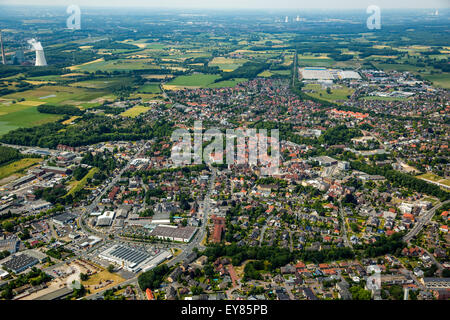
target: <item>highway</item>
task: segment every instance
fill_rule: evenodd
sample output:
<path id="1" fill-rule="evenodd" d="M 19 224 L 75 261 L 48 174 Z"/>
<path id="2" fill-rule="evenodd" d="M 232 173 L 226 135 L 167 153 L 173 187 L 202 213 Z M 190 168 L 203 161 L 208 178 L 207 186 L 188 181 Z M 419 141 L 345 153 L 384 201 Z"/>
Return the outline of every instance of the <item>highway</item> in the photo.
<path id="1" fill-rule="evenodd" d="M 444 205 L 450 202 L 450 200 L 441 203 L 437 205 L 424 214 L 420 216 L 419 217 L 417 221 L 411 230 L 404 236 L 403 241 L 408 242 L 413 238 L 421 231 L 424 226 L 430 222 L 435 213 L 437 209 L 441 208 Z"/>

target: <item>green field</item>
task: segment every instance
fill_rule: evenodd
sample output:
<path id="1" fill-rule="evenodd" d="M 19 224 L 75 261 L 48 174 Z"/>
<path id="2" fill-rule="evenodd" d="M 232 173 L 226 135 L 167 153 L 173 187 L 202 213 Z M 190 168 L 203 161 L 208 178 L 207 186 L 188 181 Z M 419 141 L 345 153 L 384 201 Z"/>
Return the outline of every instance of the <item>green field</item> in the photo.
<path id="1" fill-rule="evenodd" d="M 140 87 L 137 91 L 139 93 L 149 93 L 156 94 L 161 92 L 161 90 L 159 86 L 159 83 L 152 83 L 150 84 L 146 84 Z"/>
<path id="2" fill-rule="evenodd" d="M 191 74 L 193 75 L 179 76 L 166 84 L 170 86 L 193 87 L 206 87 L 209 85 L 213 84 L 215 80 L 220 78 L 220 76 L 218 75 L 200 74 Z"/>
<path id="3" fill-rule="evenodd" d="M 44 86 L 38 88 L 3 96 L 2 99 L 16 100 L 23 98 L 29 101 L 59 105 L 68 104 L 72 105 L 84 102 L 88 102 L 95 99 L 109 94 L 109 92 L 102 90 L 97 90 L 85 88 L 79 88 L 59 86 Z"/>
<path id="4" fill-rule="evenodd" d="M 133 117 L 131 118 L 137 117 L 137 116 L 150 110 L 150 107 L 140 106 L 135 106 L 121 113 L 120 115 L 126 117 Z"/>
<path id="5" fill-rule="evenodd" d="M 372 96 L 364 96 L 366 97 L 362 97 L 359 99 L 370 100 L 387 101 L 404 101 L 408 100 L 408 98 L 396 97 L 390 97 Z"/>
<path id="6" fill-rule="evenodd" d="M 303 88 L 306 90 L 313 90 L 313 92 L 306 92 L 309 96 L 320 99 L 332 102 L 334 102 L 338 100 L 347 100 L 349 95 L 353 94 L 353 90 L 349 88 L 342 86 L 338 88 L 332 88 L 330 94 L 327 93 L 325 88 L 324 90 L 321 85 L 315 84 L 308 84 Z"/>
<path id="7" fill-rule="evenodd" d="M 443 88 L 448 89 L 450 89 L 450 73 L 440 73 L 442 74 L 437 74 L 423 75 L 424 78 L 432 82 L 434 86 Z"/>
<path id="8" fill-rule="evenodd" d="M 79 181 L 75 183 L 75 184 L 70 190 L 67 194 L 66 196 L 77 192 L 84 188 L 84 187 L 86 184 L 88 179 L 92 179 L 92 178 L 96 172 L 97 173 L 99 170 L 98 168 L 94 167 L 95 168 L 91 168 L 89 172 Z"/>
<path id="9" fill-rule="evenodd" d="M 209 88 L 220 88 L 229 87 L 233 87 L 239 83 L 246 81 L 248 80 L 245 78 L 237 78 L 235 79 L 222 81 L 215 83 L 213 83 L 207 86 Z"/>
<path id="10" fill-rule="evenodd" d="M 127 83 L 131 81 L 131 79 L 129 78 L 104 78 L 106 79 L 101 79 L 91 80 L 76 82 L 69 84 L 69 86 L 74 87 L 79 87 L 95 89 L 106 89 L 116 85 L 122 83 L 126 82 Z"/>
<path id="11" fill-rule="evenodd" d="M 440 177 L 432 173 L 427 173 L 416 177 L 425 180 L 427 180 L 443 184 L 450 187 L 450 180 Z"/>
<path id="12" fill-rule="evenodd" d="M 148 70 L 155 69 L 161 69 L 156 64 L 151 64 L 151 60 L 147 59 L 116 59 L 118 60 L 101 61 L 97 61 L 90 63 L 72 67 L 72 71 L 83 71 L 94 72 L 98 70 L 105 71 L 116 71 L 114 70 L 123 71 L 137 70 L 148 69 Z"/>
<path id="13" fill-rule="evenodd" d="M 42 159 L 36 158 L 25 158 L 13 162 L 9 164 L 1 166 L 0 169 L 0 179 L 3 179 L 17 173 L 21 173 L 24 170 L 42 161 Z"/>
<path id="14" fill-rule="evenodd" d="M 48 114 L 38 112 L 36 106 L 26 106 L 18 104 L 12 104 L 8 106 L 0 106 L 0 136 L 12 130 L 19 128 L 23 128 L 35 126 L 50 122 L 56 121 L 62 118 L 62 115 Z"/>

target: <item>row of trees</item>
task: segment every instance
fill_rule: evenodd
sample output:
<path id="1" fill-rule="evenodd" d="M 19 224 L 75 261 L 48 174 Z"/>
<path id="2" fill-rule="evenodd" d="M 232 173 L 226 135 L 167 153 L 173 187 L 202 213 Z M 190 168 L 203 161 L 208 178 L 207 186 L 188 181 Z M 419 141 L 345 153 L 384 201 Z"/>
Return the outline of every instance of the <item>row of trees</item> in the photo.
<path id="1" fill-rule="evenodd" d="M 17 149 L 3 146 L 0 146 L 0 165 L 7 163 L 13 160 L 16 160 L 21 158 L 21 154 L 20 153 Z"/>
<path id="2" fill-rule="evenodd" d="M 74 106 L 67 105 L 61 106 L 57 106 L 44 104 L 37 107 L 38 112 L 42 113 L 57 114 L 64 114 L 73 116 L 77 115 L 81 115 L 85 112 Z"/>
<path id="3" fill-rule="evenodd" d="M 385 177 L 390 182 L 397 186 L 404 187 L 418 192 L 423 193 L 434 196 L 438 198 L 442 201 L 450 199 L 450 193 L 442 189 L 438 186 L 404 173 L 395 170 L 390 166 L 385 166 L 381 167 L 377 166 L 372 166 L 368 164 L 361 161 L 352 161 L 350 162 L 352 169 L 353 169 L 365 172 L 369 174 L 377 175 L 381 175 Z"/>

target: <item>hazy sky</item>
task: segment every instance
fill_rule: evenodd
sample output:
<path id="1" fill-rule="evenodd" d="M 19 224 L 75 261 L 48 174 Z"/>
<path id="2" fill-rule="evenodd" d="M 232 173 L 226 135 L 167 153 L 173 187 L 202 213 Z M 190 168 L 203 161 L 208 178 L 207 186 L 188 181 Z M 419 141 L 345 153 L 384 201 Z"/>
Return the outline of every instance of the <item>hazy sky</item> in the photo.
<path id="1" fill-rule="evenodd" d="M 370 5 L 378 5 L 381 9 L 386 8 L 450 8 L 450 0 L 0 0 L 0 4 L 7 5 L 59 5 L 66 6 L 71 4 L 75 4 L 81 6 L 103 6 L 107 7 L 122 6 L 172 8 L 190 8 L 219 9 L 223 8 L 230 9 L 246 9 L 250 8 L 257 9 L 313 9 L 311 8 L 326 9 L 335 8 L 339 9 L 366 8 Z"/>

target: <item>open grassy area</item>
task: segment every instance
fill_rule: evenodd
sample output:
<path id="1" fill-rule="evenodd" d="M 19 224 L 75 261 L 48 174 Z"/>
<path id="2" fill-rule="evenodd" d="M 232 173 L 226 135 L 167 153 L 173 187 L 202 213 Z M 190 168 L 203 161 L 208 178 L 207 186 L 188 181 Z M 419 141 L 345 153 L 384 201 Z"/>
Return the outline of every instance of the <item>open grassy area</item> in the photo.
<path id="1" fill-rule="evenodd" d="M 423 75 L 424 78 L 432 82 L 434 86 L 447 89 L 450 89 L 450 73 L 440 73 L 442 74 L 437 74 Z"/>
<path id="2" fill-rule="evenodd" d="M 0 179 L 3 179 L 14 174 L 22 174 L 22 171 L 42 161 L 42 159 L 36 158 L 25 158 L 13 162 L 9 164 L 0 167 Z"/>
<path id="3" fill-rule="evenodd" d="M 133 117 L 131 118 L 137 117 L 137 116 L 150 110 L 150 107 L 140 106 L 135 106 L 121 113 L 120 115 L 126 117 Z"/>
<path id="4" fill-rule="evenodd" d="M 169 86 L 192 87 L 206 87 L 209 85 L 213 84 L 216 79 L 220 78 L 220 76 L 218 75 L 200 74 L 191 74 L 193 75 L 180 76 L 167 83 Z"/>
<path id="5" fill-rule="evenodd" d="M 70 190 L 67 194 L 66 196 L 77 192 L 84 188 L 84 187 L 87 183 L 87 180 L 92 178 L 99 170 L 98 168 L 94 167 L 95 168 L 91 168 L 89 172 L 79 181 L 74 183 L 73 187 Z"/>
<path id="6" fill-rule="evenodd" d="M 72 105 L 81 103 L 82 102 L 88 102 L 92 100 L 109 94 L 109 92 L 102 90 L 97 90 L 85 88 L 78 88 L 67 86 L 44 86 L 38 88 L 3 96 L 3 99 L 16 100 L 23 98 L 27 101 L 31 100 L 32 101 L 40 102 L 58 105 L 68 104 Z"/>
<path id="7" fill-rule="evenodd" d="M 87 289 L 89 289 L 91 294 L 92 294 L 110 287 L 115 286 L 119 284 L 125 280 L 125 279 L 121 277 L 117 274 L 108 272 L 107 270 L 102 271 L 90 276 L 88 280 L 84 281 L 81 282 L 83 286 Z M 113 282 L 105 286 L 101 285 L 105 283 L 109 280 Z"/>
<path id="8" fill-rule="evenodd" d="M 431 181 L 443 184 L 443 185 L 450 186 L 450 180 L 446 179 L 443 178 L 432 173 L 428 173 L 421 175 L 420 175 L 416 177 L 425 180 Z"/>
<path id="9" fill-rule="evenodd" d="M 249 60 L 243 59 L 237 59 L 222 57 L 215 57 L 209 64 L 209 66 L 217 66 L 223 71 L 229 72 L 234 70 L 241 66 L 246 62 Z"/>
<path id="10" fill-rule="evenodd" d="M 237 79 L 228 80 L 210 84 L 206 87 L 211 88 L 220 88 L 229 87 L 233 87 L 239 83 L 246 81 L 248 80 L 244 78 L 235 78 Z"/>
<path id="11" fill-rule="evenodd" d="M 404 101 L 408 100 L 408 98 L 398 97 L 391 97 L 373 96 L 364 96 L 366 97 L 362 97 L 359 99 L 370 100 L 387 101 Z"/>
<path id="12" fill-rule="evenodd" d="M 343 86 L 339 86 L 339 88 L 331 88 L 331 92 L 329 95 L 326 91 L 326 89 L 322 88 L 322 86 L 318 84 L 308 84 L 303 88 L 306 90 L 312 90 L 312 92 L 307 92 L 308 95 L 316 98 L 326 100 L 332 102 L 334 102 L 338 100 L 347 100 L 349 95 L 353 94 L 353 90 L 349 88 Z"/>
<path id="13" fill-rule="evenodd" d="M 140 87 L 137 91 L 139 93 L 147 93 L 156 94 L 161 92 L 161 90 L 159 86 L 159 83 L 149 83 L 151 84 L 146 84 Z"/>
<path id="14" fill-rule="evenodd" d="M 71 67 L 71 70 L 78 71 L 83 71 L 94 72 L 98 70 L 104 71 L 127 70 L 137 70 L 148 69 L 148 70 L 161 68 L 157 64 L 152 64 L 152 59 L 120 59 L 105 61 L 103 59 L 99 59 L 88 63 Z"/>
<path id="15" fill-rule="evenodd" d="M 8 106 L 0 106 L 0 136 L 10 131 L 18 128 L 31 127 L 54 121 L 61 119 L 62 115 L 48 114 L 38 112 L 36 106 L 32 106 L 20 104 L 12 104 Z"/>

